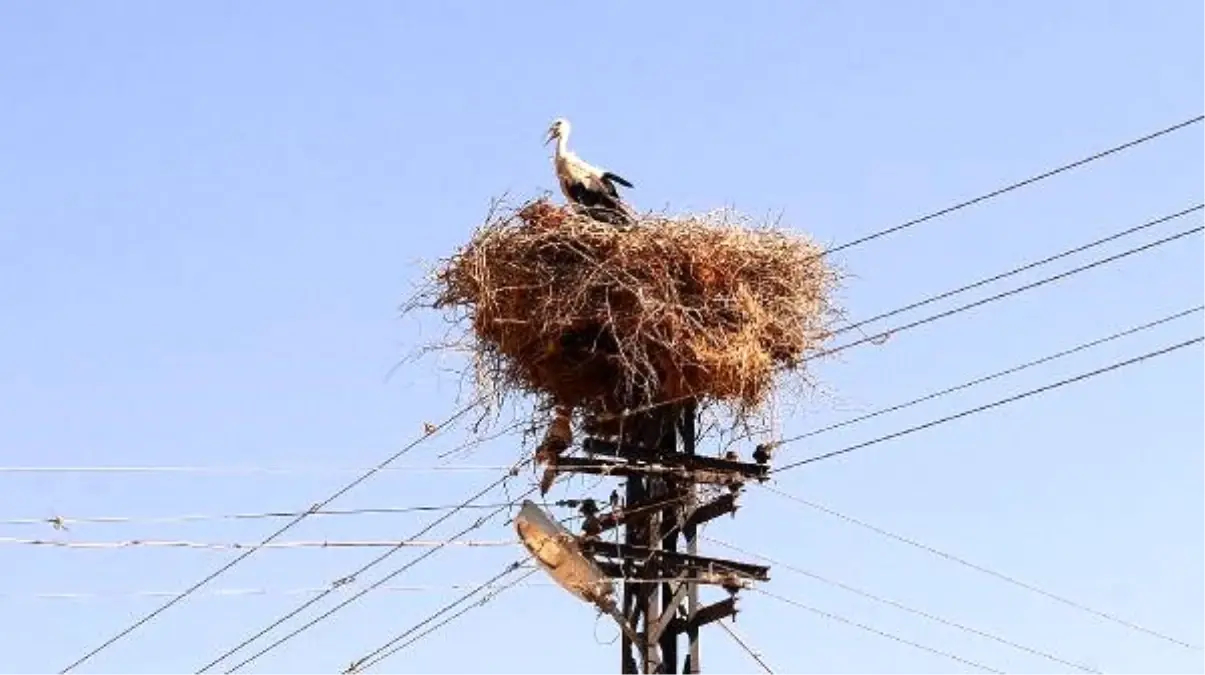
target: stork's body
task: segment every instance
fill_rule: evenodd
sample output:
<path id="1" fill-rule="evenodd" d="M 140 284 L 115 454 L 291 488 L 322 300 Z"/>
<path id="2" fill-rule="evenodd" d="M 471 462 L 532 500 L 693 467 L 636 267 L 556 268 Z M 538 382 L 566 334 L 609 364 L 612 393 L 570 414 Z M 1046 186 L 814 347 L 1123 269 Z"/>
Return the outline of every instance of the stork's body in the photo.
<path id="1" fill-rule="evenodd" d="M 591 165 L 566 148 L 571 126 L 567 120 L 559 119 L 550 126 L 548 140 L 556 140 L 554 163 L 559 185 L 566 199 L 573 204 L 580 206 L 585 213 L 596 220 L 619 225 L 630 225 L 636 222 L 630 210 L 619 197 L 616 185 L 632 188 L 632 184 L 618 175 Z"/>

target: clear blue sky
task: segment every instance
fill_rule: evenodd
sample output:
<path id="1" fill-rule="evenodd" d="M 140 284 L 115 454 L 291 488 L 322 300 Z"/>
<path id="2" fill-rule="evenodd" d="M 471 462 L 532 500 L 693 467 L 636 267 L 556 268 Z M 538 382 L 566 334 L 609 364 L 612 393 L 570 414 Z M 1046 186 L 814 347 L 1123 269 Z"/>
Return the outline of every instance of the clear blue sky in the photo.
<path id="1" fill-rule="evenodd" d="M 577 151 L 633 180 L 638 208 L 703 209 L 726 205 L 772 215 L 828 244 L 848 240 L 1200 113 L 1202 109 L 1201 2 L 985 1 L 904 3 L 386 3 L 4 3 L 0 21 L 0 465 L 373 465 L 454 407 L 457 381 L 431 361 L 386 380 L 388 369 L 440 325 L 399 322 L 394 309 L 421 272 L 413 263 L 451 253 L 504 190 L 525 197 L 554 186 L 542 133 L 555 116 L 572 119 Z M 779 487 L 1183 639 L 1201 641 L 1203 581 L 1202 349 L 1197 348 L 782 476 Z M 817 369 L 831 397 L 799 402 L 783 433 L 796 433 L 977 376 L 1202 302 L 1202 243 L 1199 234 L 1145 255 L 849 352 Z M 839 255 L 852 277 L 842 295 L 852 317 L 867 316 L 1198 202 L 1203 194 L 1201 125 L 1104 162 Z M 1202 672 L 1203 655 L 1136 634 L 758 492 L 750 492 L 738 519 L 709 533 L 921 609 L 1113 672 Z M 33 593 L 181 590 L 232 554 L 173 550 L 65 551 L 6 545 L 0 548 L 0 671 L 56 671 L 163 599 L 44 600 Z M 385 663 L 385 671 L 614 672 L 614 629 L 559 591 L 538 586 L 513 591 Z M 0 475 L 0 517 L 210 514 L 304 508 L 333 491 L 347 476 Z M 748 593 L 737 627 L 780 672 L 959 672 L 958 664 Z M 174 608 L 85 665 L 88 672 L 189 672 L 299 601 L 272 593 L 247 598 L 198 597 Z M 253 665 L 257 672 L 333 672 L 455 596 L 442 592 L 374 594 Z M 1201 316 L 783 451 L 789 459 L 836 448 L 1200 334 Z M 808 604 L 1007 671 L 1052 672 L 1061 667 L 776 569 L 769 589 Z M 377 551 L 263 551 L 212 584 L 212 589 L 319 587 L 353 570 Z M 112 540 L 258 541 L 276 522 L 171 525 L 78 525 L 68 532 L 0 524 L 0 536 Z M 486 472 L 446 475 L 393 473 L 374 479 L 333 506 L 369 507 L 456 502 L 495 477 Z M 516 551 L 456 548 L 419 564 L 398 583 L 459 584 L 491 577 Z M 313 519 L 285 539 L 406 538 L 427 515 Z M 706 670 L 754 672 L 755 666 L 716 628 L 705 633 Z M 519 456 L 518 439 L 493 443 L 464 461 L 502 465 Z M 429 465 L 463 430 L 414 451 L 404 463 Z M 1114 251 L 1200 221 L 1198 215 L 1109 248 Z M 503 539 L 512 532 L 495 522 L 475 537 Z"/>

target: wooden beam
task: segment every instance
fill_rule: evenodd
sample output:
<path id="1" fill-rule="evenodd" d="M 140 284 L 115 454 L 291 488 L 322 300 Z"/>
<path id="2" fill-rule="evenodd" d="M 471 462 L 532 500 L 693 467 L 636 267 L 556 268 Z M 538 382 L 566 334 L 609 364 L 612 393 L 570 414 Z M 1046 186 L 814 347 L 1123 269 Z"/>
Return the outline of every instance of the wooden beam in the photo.
<path id="1" fill-rule="evenodd" d="M 744 475 L 728 471 L 722 472 L 684 468 L 685 467 L 658 465 L 638 465 L 616 460 L 564 457 L 557 459 L 554 466 L 559 473 L 581 473 L 633 478 L 640 478 L 651 475 L 668 475 L 700 483 L 726 485 L 741 481 Z"/>
<path id="2" fill-rule="evenodd" d="M 731 461 L 718 458 L 696 455 L 678 454 L 672 455 L 660 454 L 646 448 L 586 437 L 583 442 L 583 450 L 592 455 L 607 455 L 624 459 L 648 462 L 693 471 L 706 470 L 718 472 L 736 474 L 755 480 L 764 480 L 768 477 L 769 465 Z"/>
<path id="3" fill-rule="evenodd" d="M 684 577 L 667 604 L 662 608 L 662 612 L 655 624 L 649 628 L 647 639 L 651 642 L 660 640 L 670 622 L 677 617 L 677 608 L 687 596 L 690 586 L 685 577 Z"/>
<path id="4" fill-rule="evenodd" d="M 687 569 L 701 576 L 705 573 L 716 574 L 731 573 L 744 578 L 760 581 L 769 581 L 769 567 L 750 563 L 671 552 L 626 544 L 620 544 L 585 538 L 578 541 L 582 550 L 594 555 L 603 556 L 614 559 L 633 560 L 646 560 L 652 558 L 657 558 L 668 562 L 676 574 Z"/>
<path id="5" fill-rule="evenodd" d="M 693 619 L 686 619 L 678 618 L 671 622 L 667 630 L 679 632 L 685 632 L 734 615 L 739 611 L 736 606 L 737 597 L 730 598 L 699 608 Z"/>
<path id="6" fill-rule="evenodd" d="M 675 505 L 677 502 L 663 498 L 645 499 L 639 504 L 629 504 L 598 516 L 595 523 L 596 533 L 587 532 L 587 534 L 597 534 L 630 522 L 639 517 L 647 518 L 656 515 L 657 511 L 666 507 Z"/>
<path id="7" fill-rule="evenodd" d="M 684 531 L 692 526 L 697 526 L 726 514 L 734 512 L 738 508 L 736 504 L 736 495 L 730 493 L 722 496 L 708 503 L 698 507 L 687 517 L 684 526 Z"/>

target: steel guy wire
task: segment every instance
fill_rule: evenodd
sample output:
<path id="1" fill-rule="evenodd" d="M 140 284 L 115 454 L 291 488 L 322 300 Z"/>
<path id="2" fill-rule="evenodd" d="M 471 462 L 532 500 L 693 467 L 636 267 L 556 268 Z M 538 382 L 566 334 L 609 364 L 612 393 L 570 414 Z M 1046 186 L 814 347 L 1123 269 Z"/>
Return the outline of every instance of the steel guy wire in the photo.
<path id="1" fill-rule="evenodd" d="M 478 399 L 460 409 L 442 422 L 429 429 L 422 435 L 396 452 L 374 468 L 364 473 L 338 490 L 326 499 L 312 506 L 310 510 L 294 518 L 261 541 L 259 546 L 250 548 L 191 586 L 179 595 L 140 618 L 77 659 L 60 671 L 60 675 L 68 672 L 87 661 L 128 635 L 255 553 L 259 548 L 272 542 L 304 520 L 310 512 L 320 510 L 373 476 L 380 471 L 411 450 L 432 437 L 476 407 L 480 403 Z"/>
<path id="2" fill-rule="evenodd" d="M 701 536 L 701 538 L 741 554 L 751 556 L 800 575 L 846 591 L 878 603 L 887 605 L 934 622 L 971 634 L 976 635 L 1047 660 L 1088 673 L 1100 673 L 1096 669 L 1020 643 L 920 610 L 826 577 L 768 556 L 751 551 L 711 537 Z"/>
<path id="3" fill-rule="evenodd" d="M 1004 671 L 998 670 L 955 654 L 930 647 L 875 628 L 826 611 L 821 610 L 783 596 L 771 592 L 759 587 L 753 587 L 753 591 L 814 614 L 823 618 L 845 624 L 880 636 L 902 644 L 976 668 L 1003 675 Z"/>
<path id="4" fill-rule="evenodd" d="M 756 651 L 726 622 L 721 620 L 717 622 L 720 627 L 769 675 L 774 675 L 774 671 L 770 667 L 763 658 L 761 654 Z"/>
<path id="5" fill-rule="evenodd" d="M 971 570 L 990 576 L 1011 585 L 1047 598 L 1084 613 L 1092 615 L 1137 632 L 1143 633 L 1192 650 L 1202 651 L 1202 647 L 1181 640 L 1121 618 L 1115 615 L 1101 611 L 985 566 L 965 559 L 914 539 L 890 531 L 878 526 L 837 511 L 829 507 L 798 497 L 782 490 L 761 484 L 761 488 L 801 505 L 869 531 L 879 536 L 904 544 Z"/>

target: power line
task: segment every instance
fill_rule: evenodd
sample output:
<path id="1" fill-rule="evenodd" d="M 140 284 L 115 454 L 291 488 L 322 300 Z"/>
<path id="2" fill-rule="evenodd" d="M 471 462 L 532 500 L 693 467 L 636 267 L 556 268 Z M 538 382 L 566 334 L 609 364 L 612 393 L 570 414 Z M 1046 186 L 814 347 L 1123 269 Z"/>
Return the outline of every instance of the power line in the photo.
<path id="1" fill-rule="evenodd" d="M 0 592 L 0 600 L 19 601 L 105 601 L 162 598 L 178 595 L 180 591 L 135 590 L 107 592 L 52 591 L 20 593 Z M 351 582 L 345 578 L 326 586 L 315 587 L 281 588 L 253 587 L 241 588 L 220 588 L 198 591 L 193 597 L 223 598 L 284 597 L 312 595 L 324 592 L 332 586 L 342 589 L 347 587 Z M 477 583 L 452 583 L 448 584 L 427 584 L 383 585 L 374 590 L 379 592 L 402 593 L 433 592 L 470 589 L 481 585 Z M 623 582 L 633 584 L 658 584 L 679 582 L 681 578 L 628 579 L 621 577 L 607 577 L 613 582 Z M 556 587 L 555 582 L 532 582 L 522 585 L 526 587 Z"/>
<path id="2" fill-rule="evenodd" d="M 482 606 L 497 597 L 501 592 L 514 587 L 537 571 L 533 569 L 525 573 L 513 582 L 509 584 L 505 584 L 496 590 L 492 591 L 475 604 L 464 608 L 431 627 L 402 644 L 395 647 L 374 661 L 372 665 L 378 664 L 386 658 L 417 642 L 431 634 L 440 628 L 455 620 L 469 611 Z"/>
<path id="3" fill-rule="evenodd" d="M 538 565 L 520 577 L 489 593 L 479 601 L 465 608 L 401 645 L 397 644 L 420 628 L 461 604 L 487 587 L 518 570 L 527 560 L 540 557 L 540 551 L 529 551 L 524 557 L 510 564 L 500 573 L 477 588 L 471 590 L 396 636 L 368 654 L 353 662 L 347 672 L 359 672 L 383 661 L 407 646 L 421 639 L 467 612 L 484 605 L 499 593 L 521 582 L 539 570 Z M 550 544 L 546 541 L 541 547 Z M 647 583 L 653 580 L 641 580 Z"/>
<path id="4" fill-rule="evenodd" d="M 464 608 L 401 644 L 394 647 L 370 663 L 364 664 L 363 669 L 378 664 L 394 654 L 426 637 L 442 627 L 455 620 L 469 611 L 482 606 L 495 598 L 502 592 L 514 587 L 535 573 L 538 569 L 533 569 L 526 572 L 518 578 L 508 584 L 504 584 L 497 589 L 492 591 L 475 604 Z"/>
<path id="5" fill-rule="evenodd" d="M 480 465 L 458 464 L 445 461 L 435 465 L 380 465 L 373 467 L 307 466 L 216 466 L 194 465 L 118 465 L 30 466 L 26 465 L 0 466 L 0 474 L 42 474 L 46 473 L 117 474 L 161 474 L 266 475 L 327 474 L 377 472 L 490 472 L 510 469 L 504 465 Z M 515 423 L 487 435 L 476 436 L 439 455 L 440 459 L 467 448 L 504 437 L 522 428 L 523 423 Z M 441 426 L 427 424 L 425 434 L 432 435 L 442 430 Z"/>
<path id="6" fill-rule="evenodd" d="M 230 672 L 251 662 L 344 607 L 368 592 L 386 583 L 444 547 L 436 547 L 413 559 L 397 570 L 354 595 L 317 618 L 279 639 L 232 668 Z M 319 594 L 272 622 L 264 628 L 223 653 L 198 669 L 198 673 L 208 670 L 314 604 L 333 591 L 333 587 L 329 591 Z M 402 549 L 398 547 L 386 551 L 342 579 L 354 580 L 368 570 L 384 561 Z M 454 540 L 482 526 L 490 519 L 510 505 L 499 508 L 480 518 L 450 538 Z M 507 473 L 462 502 L 469 505 L 485 494 L 506 482 L 514 473 Z M 458 510 L 452 510 L 433 521 L 414 536 L 421 536 L 456 514 Z"/>
<path id="7" fill-rule="evenodd" d="M 1117 153 L 1143 144 L 1195 124 L 1204 120 L 1205 116 L 1197 116 L 1135 139 L 1031 177 L 923 216 L 858 238 L 840 245 L 826 249 L 822 255 L 826 255 L 871 241 L 966 208 L 1096 161 Z"/>
<path id="8" fill-rule="evenodd" d="M 911 647 L 993 673 L 1003 675 L 1004 672 L 954 654 L 927 646 L 846 618 L 835 614 L 818 609 L 786 597 L 771 592 L 759 587 L 755 587 L 751 590 L 829 620 L 845 624 L 880 636 Z"/>
<path id="9" fill-rule="evenodd" d="M 526 572 L 514 581 L 501 585 L 490 591 L 480 600 L 472 605 L 464 608 L 403 643 L 392 648 L 371 662 L 364 664 L 361 668 L 366 668 L 376 665 L 409 646 L 425 638 L 439 629 L 462 616 L 468 612 L 481 607 L 494 599 L 501 593 L 511 588 L 517 587 L 527 578 L 534 574 L 537 570 L 532 569 Z"/>
<path id="10" fill-rule="evenodd" d="M 1014 586 L 1045 597 L 1082 612 L 1093 615 L 1129 629 L 1149 635 L 1192 650 L 1202 651 L 1202 647 L 1189 643 L 1102 611 L 1093 608 L 979 564 L 974 563 L 932 546 L 847 515 L 825 506 L 799 497 L 766 485 L 760 485 L 763 489 L 799 504 L 867 530 L 873 533 L 939 557 L 971 570 L 990 576 Z"/>
<path id="11" fill-rule="evenodd" d="M 825 255 L 873 240 L 970 206 L 1100 159 L 1107 156 L 1150 141 L 1201 121 L 1205 116 L 1198 116 L 1190 119 L 1046 172 L 916 219 L 871 234 L 826 250 Z M 184 592 L 121 631 L 65 668 L 61 673 L 66 673 L 85 662 L 146 623 L 253 554 L 259 548 L 255 546 L 206 577 Z M 432 434 L 426 434 L 376 467 L 363 474 L 327 499 L 316 506 L 316 511 L 378 472 L 427 438 Z M 264 540 L 260 545 L 269 543 L 305 518 L 303 513 Z M 476 401 L 458 412 L 448 420 L 436 426 L 433 433 L 466 413 L 476 405 Z"/>
<path id="12" fill-rule="evenodd" d="M 1130 235 L 1168 221 L 1176 219 L 1205 208 L 1205 204 L 1198 204 L 1179 212 L 1154 219 L 1090 242 L 1020 266 L 937 295 L 891 310 L 881 313 L 835 330 L 832 334 L 836 335 L 856 329 L 868 324 L 924 306 L 1021 273 Z"/>
<path id="13" fill-rule="evenodd" d="M 180 591 L 164 591 L 142 590 L 105 593 L 101 592 L 75 592 L 71 591 L 16 593 L 0 592 L 0 599 L 11 601 L 94 601 L 144 599 L 176 596 Z M 286 597 L 318 594 L 329 589 L 330 585 L 321 587 L 281 588 L 277 589 L 261 587 L 212 589 L 196 593 L 193 597 L 224 598 L 235 599 L 257 597 Z M 400 593 L 405 594 L 456 591 L 480 587 L 482 583 L 449 583 L 437 584 L 386 585 L 377 588 L 377 592 Z M 532 582 L 524 585 L 532 587 L 555 587 L 555 582 Z M 340 584 L 338 588 L 345 588 L 347 584 Z M 495 587 L 486 585 L 486 589 Z"/>
<path id="14" fill-rule="evenodd" d="M 297 541 L 281 541 L 263 544 L 232 542 L 207 542 L 182 540 L 74 541 L 0 537 L 0 546 L 13 545 L 88 550 L 102 550 L 144 548 L 163 548 L 219 551 L 248 549 L 257 547 L 261 549 L 292 549 L 409 548 L 421 548 L 440 547 L 452 545 L 466 547 L 505 547 L 518 546 L 518 542 L 507 540 L 492 541 L 487 540 L 335 540 Z"/>
<path id="15" fill-rule="evenodd" d="M 380 472 L 491 472 L 509 469 L 504 465 L 467 465 L 445 464 L 430 466 L 391 466 L 376 468 L 282 466 L 277 467 L 197 466 L 148 465 L 144 466 L 0 466 L 0 474 L 86 473 L 91 474 L 152 474 L 275 475 L 361 473 L 369 471 Z"/>
<path id="16" fill-rule="evenodd" d="M 516 585 L 539 569 L 532 569 L 526 574 L 506 584 L 497 585 L 500 580 L 518 571 L 526 558 L 508 564 L 500 573 L 457 598 L 354 662 L 347 672 L 360 672 L 383 661 L 410 644 L 475 607 L 480 607 L 489 601 L 499 593 Z M 474 596 L 492 587 L 493 589 L 480 600 L 416 637 L 415 639 L 398 646 L 398 643 L 441 616 L 467 601 Z"/>
<path id="17" fill-rule="evenodd" d="M 887 337 L 899 334 L 911 329 L 968 311 L 982 305 L 992 303 L 1056 281 L 1096 268 L 1102 265 L 1109 264 L 1138 253 L 1144 252 L 1182 238 L 1189 235 L 1196 234 L 1205 229 L 1205 224 L 1198 227 L 1183 231 L 1143 245 L 1102 258 L 1066 271 L 1031 282 L 979 300 L 928 316 L 906 324 L 871 335 L 865 336 L 861 339 L 842 345 L 817 352 L 810 357 L 814 359 L 820 357 L 828 356 L 868 342 L 878 344 Z M 1020 266 L 1014 269 L 974 282 L 965 285 L 915 302 L 847 326 L 834 331 L 834 335 L 843 333 L 869 323 L 901 313 L 963 293 L 970 289 L 979 287 L 985 284 L 1029 270 L 1075 253 L 1085 251 L 1091 248 L 1150 227 L 1157 224 L 1168 222 L 1205 208 L 1205 201 L 1200 204 L 1146 222 L 1105 237 L 1040 260 Z M 1151 328 L 1158 324 L 1167 322 L 1198 310 L 1194 309 L 1184 312 L 1180 315 L 1172 316 L 1153 323 L 1132 329 L 1126 333 L 1110 336 L 1100 340 L 1091 345 L 1084 345 L 1071 350 L 1048 357 L 1041 362 L 1037 362 L 1020 366 L 1015 369 L 984 377 L 979 381 L 955 388 L 950 391 L 931 394 L 929 398 L 915 400 L 892 409 L 879 411 L 814 432 L 778 442 L 780 445 L 791 440 L 798 440 L 807 436 L 814 435 L 868 418 L 873 417 L 914 405 L 955 391 L 959 388 L 966 388 L 1019 370 L 1023 370 L 1075 352 L 1113 340 L 1128 334 Z M 682 397 L 667 402 L 674 403 L 690 397 Z"/>
<path id="18" fill-rule="evenodd" d="M 68 525 L 83 524 L 173 524 L 179 523 L 289 518 L 304 514 L 310 517 L 325 516 L 382 515 L 434 512 L 453 510 L 486 510 L 509 505 L 496 503 L 461 505 L 427 505 L 342 509 L 327 509 L 312 511 L 276 511 L 221 514 L 193 514 L 169 516 L 84 516 L 72 517 L 62 516 L 0 519 L 0 525 L 49 525 L 57 529 L 67 529 Z M 550 507 L 568 506 L 563 500 L 546 504 Z"/>
<path id="19" fill-rule="evenodd" d="M 702 537 L 709 541 L 742 554 L 752 556 L 774 565 L 820 582 L 846 591 L 878 603 L 887 605 L 940 624 L 968 633 L 979 636 L 1024 652 L 1088 673 L 1100 673 L 1096 669 L 1029 646 L 1024 645 L 990 633 L 913 608 L 896 601 L 880 596 L 764 555 L 746 550 L 726 542 L 709 537 Z"/>
<path id="20" fill-rule="evenodd" d="M 1034 289 L 1125 258 L 1136 254 L 1145 252 L 1190 235 L 1202 232 L 1205 226 L 1196 226 L 1159 239 L 1057 274 L 1004 291 L 921 319 L 831 348 L 818 351 L 811 358 L 816 358 L 832 355 L 853 347 L 869 342 L 877 343 L 893 335 L 993 302 Z"/>
<path id="21" fill-rule="evenodd" d="M 769 675 L 774 675 L 774 672 L 759 653 L 752 648 L 726 621 L 717 621 L 719 626 Z"/>
<path id="22" fill-rule="evenodd" d="M 156 598 L 170 598 L 181 591 L 116 591 L 112 592 L 44 591 L 29 593 L 12 593 L 0 592 L 0 600 L 42 600 L 49 601 L 130 600 Z M 326 586 L 315 586 L 303 588 L 270 588 L 262 587 L 240 588 L 213 588 L 194 593 L 193 598 L 218 598 L 241 599 L 263 597 L 273 597 L 282 598 L 321 593 L 332 587 L 345 589 L 353 580 L 339 579 Z M 386 593 L 431 593 L 443 591 L 463 591 L 467 588 L 477 588 L 481 583 L 406 583 L 402 585 L 390 585 L 378 586 L 374 591 Z M 673 583 L 682 581 L 680 576 L 655 579 L 625 579 L 621 577 L 608 577 L 613 581 L 651 585 L 655 583 Z M 558 587 L 553 581 L 535 581 L 522 585 L 529 588 Z"/>
<path id="23" fill-rule="evenodd" d="M 109 647 L 229 570 L 294 527 L 307 517 L 308 512 L 299 515 L 261 541 L 259 545 L 247 550 L 191 586 L 179 595 L 143 616 L 67 666 L 59 674 L 67 673 Z M 310 511 L 320 510 L 344 494 L 350 491 L 428 439 L 432 437 L 477 406 L 480 401 L 476 400 L 462 408 L 445 420 L 431 428 L 424 434 L 402 448 L 374 468 L 364 473 L 322 501 L 311 507 Z"/>
<path id="24" fill-rule="evenodd" d="M 1205 310 L 1205 304 L 1195 307 L 1094 340 L 1030 361 L 901 403 L 884 408 L 778 441 L 779 444 L 786 444 L 825 433 L 886 414 L 897 411 L 969 388 L 1095 347 L 1128 336 L 1153 328 L 1183 317 Z"/>
<path id="25" fill-rule="evenodd" d="M 426 558 L 442 549 L 438 547 L 428 551 L 391 572 L 347 599 L 253 654 L 226 671 L 228 674 L 254 661 L 305 631 L 332 616 L 365 595 L 395 578 Z M 473 523 L 450 538 L 454 540 L 480 527 L 507 508 L 516 504 L 536 492 L 539 487 L 532 487 L 519 496 L 508 505 L 479 518 Z M 198 674 L 218 663 L 314 602 L 317 598 L 283 617 L 258 633 L 197 671 Z M 390 551 L 365 565 L 352 576 L 353 579 L 365 570 L 379 564 L 394 551 Z M 469 504 L 484 494 L 484 490 L 464 501 Z M 512 474 L 501 478 L 502 482 L 510 478 Z"/>
<path id="26" fill-rule="evenodd" d="M 890 440 L 968 416 L 989 410 L 1070 384 L 1095 377 L 1108 372 L 1139 363 L 1148 359 L 1167 354 L 1205 341 L 1205 335 L 1179 343 L 1126 360 L 1113 363 L 1107 366 L 982 405 L 918 425 L 833 451 L 776 467 L 770 472 L 779 473 L 797 467 L 842 455 Z"/>

